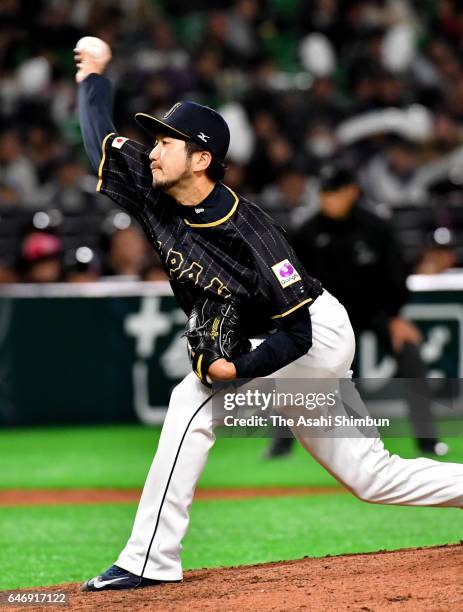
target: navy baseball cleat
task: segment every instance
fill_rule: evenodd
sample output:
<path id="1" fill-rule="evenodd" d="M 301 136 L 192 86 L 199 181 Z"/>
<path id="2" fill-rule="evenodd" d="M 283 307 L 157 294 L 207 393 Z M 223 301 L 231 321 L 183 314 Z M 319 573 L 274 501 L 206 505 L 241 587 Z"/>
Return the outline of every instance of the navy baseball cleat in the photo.
<path id="1" fill-rule="evenodd" d="M 113 565 L 103 573 L 89 580 L 82 585 L 81 591 L 93 591 L 133 589 L 150 586 L 156 586 L 164 582 L 140 577 L 115 565 Z"/>

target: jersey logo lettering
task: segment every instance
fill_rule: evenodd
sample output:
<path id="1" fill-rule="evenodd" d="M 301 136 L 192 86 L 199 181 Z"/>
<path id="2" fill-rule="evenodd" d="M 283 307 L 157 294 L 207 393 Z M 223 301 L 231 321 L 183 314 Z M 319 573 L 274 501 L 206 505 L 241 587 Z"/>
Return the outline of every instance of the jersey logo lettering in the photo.
<path id="1" fill-rule="evenodd" d="M 184 260 L 183 254 L 171 248 L 165 257 L 165 262 L 168 269 L 170 279 L 175 278 L 180 282 L 191 281 L 198 285 L 204 269 L 202 265 L 194 261 L 187 267 L 189 262 Z M 231 292 L 221 280 L 217 277 L 213 277 L 209 284 L 203 289 L 207 290 L 210 289 L 225 298 L 231 297 Z M 162 257 L 162 243 L 157 241 L 160 254 Z"/>
<path id="2" fill-rule="evenodd" d="M 302 280 L 298 272 L 290 262 L 288 259 L 286 259 L 272 266 L 271 268 L 279 282 L 282 287 L 285 288 L 297 282 Z"/>
<path id="3" fill-rule="evenodd" d="M 197 134 L 197 137 L 203 141 L 203 142 L 207 143 L 207 142 L 210 137 L 210 136 L 207 135 L 203 133 L 205 132 L 199 132 L 201 133 Z"/>
<path id="4" fill-rule="evenodd" d="M 184 259 L 181 253 L 172 249 L 170 249 L 167 255 L 167 261 L 169 269 L 171 273 L 176 272 L 182 267 Z"/>
<path id="5" fill-rule="evenodd" d="M 128 139 L 129 138 L 123 137 L 116 137 L 112 142 L 112 147 L 117 149 L 121 149 L 121 148 Z"/>
<path id="6" fill-rule="evenodd" d="M 185 280 L 186 278 L 190 280 L 194 280 L 194 284 L 198 284 L 200 276 L 203 270 L 203 266 L 196 262 L 194 262 L 187 268 L 182 270 L 182 271 L 177 277 L 178 280 L 182 279 Z M 187 261 L 185 264 L 186 265 Z"/>
<path id="7" fill-rule="evenodd" d="M 215 276 L 205 288 L 206 290 L 208 289 L 212 289 L 216 291 L 218 295 L 220 295 L 223 297 L 227 298 L 231 296 L 231 292 L 229 290 L 219 278 L 216 277 Z"/>

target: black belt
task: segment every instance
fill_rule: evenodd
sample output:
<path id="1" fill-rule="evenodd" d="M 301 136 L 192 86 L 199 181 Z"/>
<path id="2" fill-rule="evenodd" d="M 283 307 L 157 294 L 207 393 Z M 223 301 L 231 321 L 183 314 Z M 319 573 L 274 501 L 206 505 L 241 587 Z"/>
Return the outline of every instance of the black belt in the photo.
<path id="1" fill-rule="evenodd" d="M 324 290 L 324 289 L 321 283 L 318 279 L 313 279 L 313 282 L 311 286 L 309 291 L 309 295 L 311 299 L 310 305 L 314 303 L 319 296 L 323 294 Z"/>

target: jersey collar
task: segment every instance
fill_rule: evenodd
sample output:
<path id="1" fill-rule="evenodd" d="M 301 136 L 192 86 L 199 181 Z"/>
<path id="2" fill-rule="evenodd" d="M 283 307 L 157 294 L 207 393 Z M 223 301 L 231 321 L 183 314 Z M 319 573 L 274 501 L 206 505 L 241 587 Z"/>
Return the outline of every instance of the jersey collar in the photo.
<path id="1" fill-rule="evenodd" d="M 205 228 L 217 226 L 225 222 L 233 215 L 237 208 L 239 201 L 237 194 L 228 187 L 221 183 L 217 183 L 211 193 L 200 203 L 195 206 L 182 207 L 182 211 L 185 223 L 190 227 L 197 228 Z"/>

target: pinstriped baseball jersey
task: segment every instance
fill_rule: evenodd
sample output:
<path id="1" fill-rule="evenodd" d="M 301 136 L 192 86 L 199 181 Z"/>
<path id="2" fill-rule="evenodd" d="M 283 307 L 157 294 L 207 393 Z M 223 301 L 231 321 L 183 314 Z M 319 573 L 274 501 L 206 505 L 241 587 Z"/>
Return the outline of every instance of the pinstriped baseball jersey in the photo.
<path id="1" fill-rule="evenodd" d="M 136 141 L 110 134 L 103 140 L 103 154 L 99 169 L 98 190 L 108 196 L 129 212 L 139 222 L 151 244 L 159 254 L 175 295 L 182 309 L 188 314 L 199 297 L 208 294 L 225 299 L 234 296 L 240 307 L 244 329 L 255 335 L 274 328 L 273 320 L 286 316 L 300 307 L 310 304 L 321 291 L 320 284 L 308 275 L 296 257 L 279 226 L 256 205 L 239 196 L 222 183 L 217 183 L 210 195 L 197 206 L 179 205 L 174 199 L 153 186 L 148 149 Z"/>

